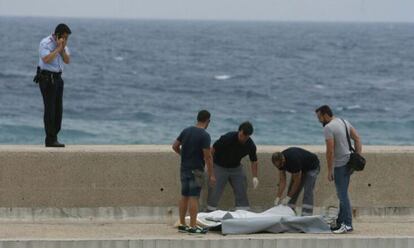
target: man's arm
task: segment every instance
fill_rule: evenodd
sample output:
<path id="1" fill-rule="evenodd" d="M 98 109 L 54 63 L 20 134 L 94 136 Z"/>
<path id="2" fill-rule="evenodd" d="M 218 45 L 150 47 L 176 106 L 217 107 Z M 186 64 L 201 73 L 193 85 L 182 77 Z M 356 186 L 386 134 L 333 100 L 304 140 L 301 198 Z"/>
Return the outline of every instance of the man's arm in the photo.
<path id="1" fill-rule="evenodd" d="M 58 40 L 58 44 L 56 48 L 51 52 L 46 55 L 43 55 L 47 52 L 48 52 L 46 47 L 41 47 L 40 49 L 42 57 L 43 62 L 47 64 L 51 62 L 56 58 L 58 54 L 62 53 L 62 52 L 64 49 L 64 43 L 63 39 L 59 39 L 61 40 Z"/>
<path id="2" fill-rule="evenodd" d="M 70 56 L 66 51 L 64 48 L 63 51 L 60 53 L 62 57 L 65 64 L 69 64 L 70 62 Z"/>
<path id="3" fill-rule="evenodd" d="M 292 177 L 291 179 L 293 183 L 291 188 L 290 192 L 288 192 L 287 196 L 291 198 L 294 196 L 299 189 L 301 183 L 302 171 L 298 171 L 300 172 L 294 173 L 293 172 Z"/>
<path id="4" fill-rule="evenodd" d="M 42 58 L 43 62 L 47 64 L 48 64 L 54 60 L 57 56 L 60 52 L 61 54 L 61 50 L 58 46 L 54 51 L 51 52 L 47 55 L 43 57 Z"/>
<path id="5" fill-rule="evenodd" d="M 356 152 L 360 154 L 362 153 L 362 145 L 359 134 L 357 132 L 355 129 L 355 128 L 352 127 L 350 130 L 350 135 L 352 139 L 353 141 L 354 139 L 354 144 Z"/>
<path id="6" fill-rule="evenodd" d="M 333 170 L 334 152 L 334 139 L 332 138 L 324 140 L 326 141 L 326 157 L 328 169 L 328 179 L 329 181 L 333 181 Z"/>
<path id="7" fill-rule="evenodd" d="M 258 173 L 258 162 L 257 160 L 255 161 L 251 161 L 251 165 L 252 175 L 253 176 L 252 181 L 253 185 L 253 189 L 256 189 L 258 187 L 259 183 L 259 181 L 257 177 Z"/>
<path id="8" fill-rule="evenodd" d="M 285 190 L 286 186 L 286 172 L 284 170 L 280 170 L 279 173 L 280 177 L 279 175 L 279 187 L 277 195 L 277 198 L 281 198 L 281 197 Z"/>
<path id="9" fill-rule="evenodd" d="M 251 165 L 252 175 L 253 177 L 257 177 L 258 175 L 258 161 L 251 161 Z"/>
<path id="10" fill-rule="evenodd" d="M 212 155 L 211 153 L 211 149 L 209 148 L 205 149 L 203 149 L 203 154 L 205 163 L 207 167 L 207 172 L 209 180 L 210 185 L 212 188 L 215 184 L 215 180 L 216 181 L 214 172 Z"/>
<path id="11" fill-rule="evenodd" d="M 65 48 L 68 48 L 66 47 L 67 43 L 67 39 L 64 39 L 64 41 L 62 45 L 63 47 L 62 52 L 60 53 L 62 57 L 65 64 L 69 64 L 70 62 L 70 56 L 68 52 L 67 52 Z"/>
<path id="12" fill-rule="evenodd" d="M 172 146 L 172 148 L 177 154 L 181 155 L 181 142 L 177 140 L 176 140 Z"/>

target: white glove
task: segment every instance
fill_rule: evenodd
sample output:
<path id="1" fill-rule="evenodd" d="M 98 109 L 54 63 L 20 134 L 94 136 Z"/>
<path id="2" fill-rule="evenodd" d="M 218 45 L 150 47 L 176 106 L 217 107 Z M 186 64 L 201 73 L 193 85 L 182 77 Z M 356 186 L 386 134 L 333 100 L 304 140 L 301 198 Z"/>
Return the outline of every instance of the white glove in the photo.
<path id="1" fill-rule="evenodd" d="M 256 189 L 258 187 L 259 183 L 259 181 L 257 177 L 253 177 L 252 184 L 253 182 L 253 189 Z"/>
<path id="2" fill-rule="evenodd" d="M 291 199 L 291 197 L 287 196 L 281 201 L 282 206 L 283 205 L 287 205 Z"/>
<path id="3" fill-rule="evenodd" d="M 276 206 L 280 204 L 280 197 L 276 197 L 276 199 L 274 201 L 274 205 Z"/>

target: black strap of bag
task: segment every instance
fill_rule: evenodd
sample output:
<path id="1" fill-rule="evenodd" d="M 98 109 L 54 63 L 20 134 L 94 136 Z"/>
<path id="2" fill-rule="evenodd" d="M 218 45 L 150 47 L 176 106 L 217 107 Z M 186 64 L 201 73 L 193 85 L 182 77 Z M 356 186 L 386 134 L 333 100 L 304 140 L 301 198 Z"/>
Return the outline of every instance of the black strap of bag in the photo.
<path id="1" fill-rule="evenodd" d="M 346 133 L 348 145 L 349 145 L 349 151 L 350 149 L 351 153 L 355 153 L 356 152 L 354 148 L 352 147 L 350 139 L 350 136 L 348 132 L 348 128 L 346 122 L 345 123 L 344 119 L 341 118 L 341 119 L 343 122 L 345 126 Z"/>
<path id="2" fill-rule="evenodd" d="M 352 172 L 355 171 L 361 171 L 364 169 L 366 162 L 365 158 L 360 155 L 361 154 L 356 153 L 356 150 L 352 147 L 350 139 L 350 136 L 348 132 L 348 128 L 346 122 L 342 119 L 340 119 L 344 122 L 346 130 L 347 139 L 349 147 L 350 153 L 351 151 L 350 158 L 347 164 L 350 168 Z"/>

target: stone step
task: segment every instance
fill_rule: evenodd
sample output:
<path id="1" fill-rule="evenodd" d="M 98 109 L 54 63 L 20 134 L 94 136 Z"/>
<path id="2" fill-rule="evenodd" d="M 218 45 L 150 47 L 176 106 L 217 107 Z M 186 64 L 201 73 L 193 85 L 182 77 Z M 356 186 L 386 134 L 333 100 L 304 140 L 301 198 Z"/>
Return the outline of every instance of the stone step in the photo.
<path id="1" fill-rule="evenodd" d="M 391 247 L 402 248 L 414 248 L 414 222 L 407 221 L 394 223 L 374 222 L 354 222 L 354 232 L 340 235 L 330 234 L 272 234 L 228 235 L 224 236 L 217 232 L 210 232 L 205 235 L 192 235 L 179 233 L 172 225 L 164 224 L 149 224 L 113 222 L 101 223 L 11 223 L 3 222 L 0 226 L 0 248 L 19 247 L 43 248 L 54 247 L 66 248 L 81 247 L 95 248 L 105 247 L 112 248 L 155 247 L 159 248 L 186 247 L 217 247 L 236 248 L 251 247 L 260 248 L 264 247 L 305 248 L 313 247 L 318 248 L 331 247 L 354 248 L 387 248 Z"/>

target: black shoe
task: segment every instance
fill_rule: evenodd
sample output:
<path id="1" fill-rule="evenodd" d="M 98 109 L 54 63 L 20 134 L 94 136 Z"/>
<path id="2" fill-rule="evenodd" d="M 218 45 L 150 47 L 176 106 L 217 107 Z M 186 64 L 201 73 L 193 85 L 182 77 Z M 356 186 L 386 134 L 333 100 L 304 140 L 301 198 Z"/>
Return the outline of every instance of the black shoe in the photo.
<path id="1" fill-rule="evenodd" d="M 330 230 L 332 231 L 336 231 L 336 230 L 340 229 L 341 225 L 334 224 L 330 226 Z"/>
<path id="2" fill-rule="evenodd" d="M 342 224 L 337 230 L 333 231 L 331 231 L 335 234 L 342 234 L 350 232 L 354 231 L 353 230 L 352 226 L 348 226 L 344 224 Z"/>
<path id="3" fill-rule="evenodd" d="M 186 225 L 181 225 L 181 223 L 178 227 L 178 231 L 182 233 L 187 233 L 189 231 L 190 227 Z"/>
<path id="4" fill-rule="evenodd" d="M 49 143 L 47 143 L 44 145 L 47 147 L 57 147 L 61 148 L 65 147 L 65 145 L 61 143 L 60 143 L 57 141 Z"/>
<path id="5" fill-rule="evenodd" d="M 187 232 L 191 234 L 205 234 L 209 231 L 208 230 L 207 228 L 203 228 L 198 226 L 194 227 L 190 227 Z"/>

